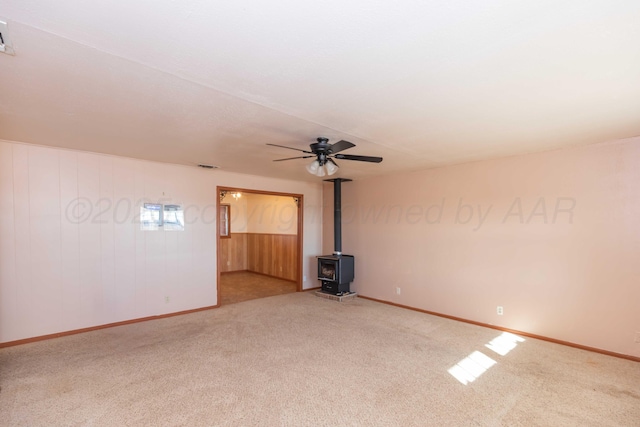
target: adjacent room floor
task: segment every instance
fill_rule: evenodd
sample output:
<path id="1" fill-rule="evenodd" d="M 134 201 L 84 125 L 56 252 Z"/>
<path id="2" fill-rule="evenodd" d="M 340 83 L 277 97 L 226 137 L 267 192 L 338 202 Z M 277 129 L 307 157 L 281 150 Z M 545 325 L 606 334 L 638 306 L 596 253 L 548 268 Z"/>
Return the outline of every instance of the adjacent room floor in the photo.
<path id="1" fill-rule="evenodd" d="M 234 272 L 221 274 L 220 284 L 221 292 L 221 305 L 225 305 L 245 301 L 272 296 L 296 292 L 296 283 L 286 280 L 271 277 L 246 271 Z"/>

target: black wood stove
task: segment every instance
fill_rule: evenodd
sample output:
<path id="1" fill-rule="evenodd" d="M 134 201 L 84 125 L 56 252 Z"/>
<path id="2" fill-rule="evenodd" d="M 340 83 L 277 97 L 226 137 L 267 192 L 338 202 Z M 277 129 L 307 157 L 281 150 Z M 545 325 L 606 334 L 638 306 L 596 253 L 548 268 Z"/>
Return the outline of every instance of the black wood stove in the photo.
<path id="1" fill-rule="evenodd" d="M 334 183 L 334 251 L 333 255 L 324 255 L 318 257 L 318 279 L 322 284 L 321 291 L 336 295 L 341 295 L 350 293 L 350 284 L 354 278 L 354 256 L 342 254 L 341 225 L 341 183 L 352 181 L 349 179 L 336 178 L 327 180 Z"/>

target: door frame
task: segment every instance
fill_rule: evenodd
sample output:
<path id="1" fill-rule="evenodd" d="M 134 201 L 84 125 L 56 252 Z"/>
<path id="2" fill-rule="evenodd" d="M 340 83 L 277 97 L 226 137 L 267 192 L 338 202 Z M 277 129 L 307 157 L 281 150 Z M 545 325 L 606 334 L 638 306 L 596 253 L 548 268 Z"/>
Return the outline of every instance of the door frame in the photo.
<path id="1" fill-rule="evenodd" d="M 220 244 L 221 240 L 220 231 L 218 224 L 217 216 L 220 211 L 221 199 L 221 192 L 224 191 L 231 193 L 235 192 L 275 196 L 298 198 L 297 207 L 297 243 L 298 257 L 296 277 L 296 291 L 300 293 L 303 289 L 302 285 L 303 271 L 303 223 L 304 201 L 304 195 L 300 194 L 250 189 L 224 186 L 216 186 L 216 256 L 217 280 L 216 284 L 217 292 L 217 306 L 221 306 L 221 289 L 220 285 L 221 273 L 221 267 Z"/>

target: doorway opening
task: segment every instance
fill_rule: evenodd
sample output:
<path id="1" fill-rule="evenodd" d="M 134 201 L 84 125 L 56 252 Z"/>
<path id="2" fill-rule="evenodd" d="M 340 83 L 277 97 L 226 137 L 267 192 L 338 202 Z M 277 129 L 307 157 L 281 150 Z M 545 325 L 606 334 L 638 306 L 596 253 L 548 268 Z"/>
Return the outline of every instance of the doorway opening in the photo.
<path id="1" fill-rule="evenodd" d="M 217 191 L 217 208 L 218 216 L 217 239 L 217 289 L 218 305 L 222 305 L 302 290 L 302 275 L 303 195 L 218 186 Z"/>

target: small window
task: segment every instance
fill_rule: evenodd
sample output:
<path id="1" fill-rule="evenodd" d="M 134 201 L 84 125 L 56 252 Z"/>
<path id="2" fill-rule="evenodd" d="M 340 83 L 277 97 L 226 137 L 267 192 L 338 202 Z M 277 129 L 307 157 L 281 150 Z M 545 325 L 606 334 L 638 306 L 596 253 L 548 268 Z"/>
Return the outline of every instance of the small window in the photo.
<path id="1" fill-rule="evenodd" d="M 145 204 L 140 208 L 140 216 L 141 230 L 150 231 L 159 230 L 162 225 L 162 204 L 143 203 Z"/>
<path id="2" fill-rule="evenodd" d="M 184 231 L 184 212 L 181 205 L 164 205 L 163 216 L 163 226 L 165 231 Z"/>

